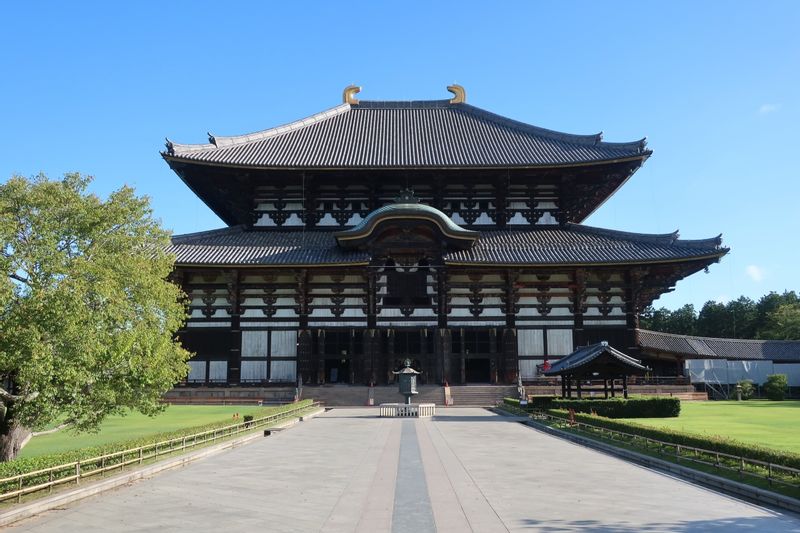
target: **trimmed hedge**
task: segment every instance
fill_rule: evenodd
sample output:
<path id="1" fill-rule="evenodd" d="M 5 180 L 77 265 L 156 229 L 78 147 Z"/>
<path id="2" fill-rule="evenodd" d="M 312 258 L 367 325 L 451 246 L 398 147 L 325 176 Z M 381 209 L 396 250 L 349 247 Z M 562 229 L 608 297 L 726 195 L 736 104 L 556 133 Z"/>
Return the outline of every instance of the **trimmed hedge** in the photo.
<path id="1" fill-rule="evenodd" d="M 658 418 L 677 417 L 680 413 L 680 399 L 668 397 L 652 397 L 650 398 L 636 398 L 582 399 L 578 400 L 572 399 L 554 399 L 551 404 L 553 409 L 573 409 L 578 413 L 595 413 L 600 416 L 611 418 Z"/>
<path id="2" fill-rule="evenodd" d="M 692 434 L 665 428 L 655 428 L 638 424 L 625 420 L 617 420 L 581 413 L 575 413 L 576 421 L 623 432 L 683 446 L 689 446 L 717 452 L 759 460 L 793 468 L 800 469 L 800 454 L 775 450 L 752 444 L 745 443 L 719 436 L 707 436 Z M 569 418 L 568 411 L 552 409 L 546 413 L 565 419 Z"/>
<path id="3" fill-rule="evenodd" d="M 226 427 L 235 423 L 228 419 L 213 423 L 174 431 L 155 434 L 140 438 L 126 440 L 99 446 L 88 447 L 70 451 L 33 457 L 23 457 L 8 462 L 0 463 L 0 478 L 4 478 L 48 468 L 68 463 L 85 460 L 108 454 L 207 431 Z M 260 418 L 299 408 L 310 406 L 313 400 L 309 399 L 298 402 L 277 407 L 267 407 L 257 414 L 255 418 Z"/>
<path id="4" fill-rule="evenodd" d="M 634 398 L 584 399 L 580 400 L 564 399 L 552 396 L 530 396 L 527 409 L 574 409 L 576 413 L 592 413 L 609 418 L 656 418 L 677 417 L 680 413 L 680 400 L 676 398 L 659 397 L 645 398 Z M 504 398 L 504 404 L 519 408 L 519 400 L 512 398 Z"/>

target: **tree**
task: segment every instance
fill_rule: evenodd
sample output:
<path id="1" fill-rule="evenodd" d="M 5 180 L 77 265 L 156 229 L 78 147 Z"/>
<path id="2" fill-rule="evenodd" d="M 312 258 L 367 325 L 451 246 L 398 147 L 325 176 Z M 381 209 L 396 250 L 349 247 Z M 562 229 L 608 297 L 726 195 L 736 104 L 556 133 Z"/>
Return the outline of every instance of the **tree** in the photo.
<path id="1" fill-rule="evenodd" d="M 688 335 L 694 335 L 697 317 L 694 306 L 691 304 L 687 304 L 673 311 L 672 310 L 668 323 L 667 332 L 672 333 Z"/>
<path id="2" fill-rule="evenodd" d="M 783 304 L 768 315 L 766 323 L 760 334 L 762 338 L 776 340 L 800 340 L 800 304 Z"/>
<path id="3" fill-rule="evenodd" d="M 703 305 L 698 316 L 697 327 L 697 334 L 701 336 L 710 337 L 731 337 L 732 331 L 728 310 L 724 304 L 716 301 L 709 300 Z"/>
<path id="4" fill-rule="evenodd" d="M 756 305 L 756 338 L 766 338 L 764 330 L 768 327 L 769 315 L 778 309 L 781 305 L 788 304 L 800 304 L 800 299 L 794 291 L 785 291 L 781 294 L 775 292 L 771 292 L 759 299 Z"/>
<path id="5" fill-rule="evenodd" d="M 30 180 L 16 176 L 0 186 L 0 263 L 5 273 L 0 282 L 0 415 L 0 460 L 8 460 L 16 456 L 32 430 L 57 422 L 71 425 L 76 430 L 94 430 L 106 416 L 133 409 L 149 415 L 161 411 L 160 396 L 186 375 L 188 354 L 173 336 L 186 318 L 184 295 L 177 286 L 167 281 L 174 259 L 166 252 L 170 235 L 153 219 L 148 198 L 138 197 L 126 186 L 110 194 L 105 201 L 86 191 L 91 179 L 70 173 L 61 180 L 50 180 L 42 175 Z"/>

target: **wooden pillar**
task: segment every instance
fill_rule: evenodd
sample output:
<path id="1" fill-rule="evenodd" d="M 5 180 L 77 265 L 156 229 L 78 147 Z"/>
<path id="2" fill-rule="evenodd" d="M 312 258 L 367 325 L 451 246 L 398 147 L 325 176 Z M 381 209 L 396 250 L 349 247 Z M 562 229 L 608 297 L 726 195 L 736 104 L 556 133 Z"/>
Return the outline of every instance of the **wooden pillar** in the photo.
<path id="1" fill-rule="evenodd" d="M 317 339 L 317 355 L 316 360 L 317 364 L 316 375 L 316 383 L 321 384 L 325 383 L 327 377 L 325 374 L 325 330 L 318 330 Z"/>
<path id="2" fill-rule="evenodd" d="M 497 346 L 497 328 L 491 328 L 489 333 L 490 337 L 490 382 L 494 384 L 498 384 L 498 366 L 497 361 L 498 357 Z"/>
<path id="3" fill-rule="evenodd" d="M 582 399 L 581 378 L 577 376 L 576 381 L 576 387 L 577 397 L 578 399 Z"/>
<path id="4" fill-rule="evenodd" d="M 564 375 L 560 376 L 561 380 L 561 399 L 566 398 L 566 378 Z"/>
<path id="5" fill-rule="evenodd" d="M 437 329 L 437 347 L 438 351 L 437 358 L 437 363 L 440 370 L 439 379 L 440 383 L 444 384 L 445 382 L 449 384 L 453 382 L 451 357 L 452 347 L 452 333 L 450 329 L 446 328 Z"/>
<path id="6" fill-rule="evenodd" d="M 614 398 L 615 396 L 615 382 L 614 377 L 611 377 L 609 381 L 610 381 L 611 389 L 611 397 Z"/>
<path id="7" fill-rule="evenodd" d="M 628 376 L 623 374 L 622 378 L 623 392 L 623 397 L 627 399 L 628 397 L 627 377 Z"/>
<path id="8" fill-rule="evenodd" d="M 357 369 L 359 365 L 359 362 L 355 353 L 355 340 L 356 330 L 352 329 L 350 331 L 348 348 L 349 364 L 348 363 L 349 371 L 348 382 L 355 385 L 357 376 Z"/>
<path id="9" fill-rule="evenodd" d="M 382 370 L 381 382 L 387 384 L 392 383 L 394 376 L 391 372 L 393 370 L 395 354 L 395 339 L 394 330 L 388 329 L 386 337 L 386 356 L 379 358 L 382 359 L 380 366 Z"/>
<path id="10" fill-rule="evenodd" d="M 227 273 L 227 296 L 228 310 L 231 320 L 230 332 L 231 336 L 231 344 L 228 356 L 226 381 L 228 385 L 238 385 L 240 382 L 241 354 L 242 338 L 240 321 L 242 296 L 241 295 L 240 278 L 238 269 Z"/>
<path id="11" fill-rule="evenodd" d="M 572 380 L 571 375 L 567 375 L 566 377 L 567 381 L 566 390 L 567 394 L 566 398 L 571 398 L 572 391 L 571 388 L 572 384 Z"/>
<path id="12" fill-rule="evenodd" d="M 607 399 L 609 395 L 608 390 L 608 382 L 607 378 L 603 378 L 603 383 L 604 397 Z"/>
<path id="13" fill-rule="evenodd" d="M 316 370 L 315 363 L 313 359 L 313 347 L 312 334 L 311 330 L 305 329 L 298 331 L 297 350 L 298 374 L 302 377 L 303 383 L 313 383 L 317 380 L 315 378 Z"/>
<path id="14" fill-rule="evenodd" d="M 519 370 L 518 355 L 518 350 L 517 331 L 513 328 L 505 328 L 502 332 L 502 380 L 506 383 L 510 384 L 517 383 Z"/>
<path id="15" fill-rule="evenodd" d="M 463 384 L 466 382 L 465 369 L 466 351 L 467 353 L 466 344 L 466 337 L 464 328 L 460 328 L 460 333 L 461 341 L 460 345 L 461 351 L 459 355 L 459 383 Z"/>
<path id="16" fill-rule="evenodd" d="M 573 345 L 575 348 L 587 345 L 584 327 L 584 309 L 586 298 L 586 271 L 583 269 L 577 269 L 575 272 L 575 285 L 573 291 L 573 303 L 572 310 L 574 319 L 573 340 Z"/>

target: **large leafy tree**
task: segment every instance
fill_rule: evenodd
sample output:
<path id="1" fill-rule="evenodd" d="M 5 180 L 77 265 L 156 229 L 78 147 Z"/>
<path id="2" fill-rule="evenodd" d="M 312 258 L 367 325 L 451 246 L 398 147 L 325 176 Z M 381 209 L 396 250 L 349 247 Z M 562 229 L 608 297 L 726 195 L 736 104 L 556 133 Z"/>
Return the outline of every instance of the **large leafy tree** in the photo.
<path id="1" fill-rule="evenodd" d="M 93 430 L 106 416 L 132 409 L 151 415 L 161 410 L 160 396 L 187 373 L 187 354 L 173 336 L 185 319 L 184 296 L 178 287 L 168 281 L 174 259 L 166 251 L 170 236 L 153 217 L 147 198 L 137 197 L 132 189 L 124 186 L 104 200 L 86 190 L 91 179 L 70 173 L 61 180 L 50 180 L 43 176 L 30 179 L 14 176 L 0 187 L 0 264 L 6 274 L 0 278 L 0 460 L 13 459 L 32 431 L 51 424 L 68 424 L 78 430 Z"/>
<path id="2" fill-rule="evenodd" d="M 767 315 L 767 320 L 764 328 L 761 332 L 761 337 L 766 339 L 783 340 L 800 340 L 800 302 L 793 304 L 783 304 Z"/>

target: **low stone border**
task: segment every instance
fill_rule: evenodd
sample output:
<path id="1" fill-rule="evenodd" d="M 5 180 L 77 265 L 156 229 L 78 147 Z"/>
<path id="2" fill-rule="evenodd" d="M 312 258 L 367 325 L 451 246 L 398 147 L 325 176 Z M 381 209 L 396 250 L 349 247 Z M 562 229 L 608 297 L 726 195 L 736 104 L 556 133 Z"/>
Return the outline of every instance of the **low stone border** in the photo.
<path id="1" fill-rule="evenodd" d="M 113 489 L 131 482 L 151 477 L 161 472 L 187 465 L 197 460 L 213 456 L 226 450 L 240 446 L 265 437 L 263 432 L 287 429 L 300 422 L 309 420 L 326 411 L 322 408 L 309 413 L 263 429 L 244 436 L 161 461 L 143 468 L 123 473 L 113 477 L 84 486 L 19 505 L 8 511 L 0 513 L 0 528 L 23 519 L 32 517 L 46 511 Z"/>
<path id="2" fill-rule="evenodd" d="M 519 418 L 521 422 L 532 428 L 575 443 L 602 451 L 639 464 L 659 470 L 665 471 L 726 493 L 759 503 L 768 505 L 791 511 L 800 514 L 800 500 L 719 476 L 701 471 L 595 440 L 590 438 L 553 428 L 536 422 L 528 418 L 523 419 L 500 409 L 494 409 L 498 414 Z"/>

